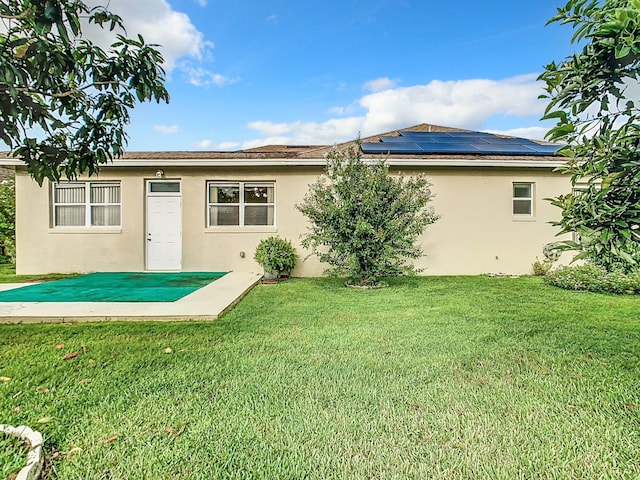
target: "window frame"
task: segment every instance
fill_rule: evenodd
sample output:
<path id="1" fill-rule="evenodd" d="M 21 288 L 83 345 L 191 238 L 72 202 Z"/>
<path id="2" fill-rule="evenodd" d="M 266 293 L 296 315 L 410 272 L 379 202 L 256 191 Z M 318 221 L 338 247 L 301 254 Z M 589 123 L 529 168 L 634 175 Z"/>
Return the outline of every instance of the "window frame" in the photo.
<path id="1" fill-rule="evenodd" d="M 535 182 L 517 181 L 519 182 L 512 182 L 512 205 L 511 203 L 512 216 L 515 218 L 533 218 L 535 215 L 535 201 L 534 203 L 535 195 Z M 516 213 L 515 209 L 516 201 L 522 202 L 523 201 L 529 201 L 529 213 Z M 528 186 L 530 190 L 528 197 L 522 197 L 516 196 L 516 186 Z"/>
<path id="2" fill-rule="evenodd" d="M 51 196 L 51 206 L 52 212 L 51 219 L 53 228 L 65 230 L 76 229 L 93 229 L 102 230 L 118 228 L 122 228 L 122 188 L 121 181 L 116 180 L 110 181 L 80 181 L 58 182 L 52 183 Z M 62 207 L 65 206 L 83 206 L 85 210 L 84 213 L 84 223 L 81 225 L 58 225 L 57 207 Z M 119 207 L 120 212 L 119 217 L 119 223 L 111 225 L 93 225 L 92 221 L 93 207 L 99 207 L 115 206 Z M 118 187 L 119 191 L 119 202 L 92 202 L 91 197 L 93 185 L 105 187 L 105 186 Z M 56 196 L 57 190 L 60 186 L 66 188 L 82 186 L 84 189 L 84 202 L 66 203 L 68 202 L 56 202 Z"/>
<path id="3" fill-rule="evenodd" d="M 588 183 L 580 182 L 582 183 L 576 183 L 572 188 L 572 194 L 575 198 L 576 195 L 589 190 L 590 186 Z M 571 232 L 572 237 L 572 241 L 579 243 L 581 242 L 581 236 L 575 231 Z"/>
<path id="4" fill-rule="evenodd" d="M 206 180 L 206 228 L 211 229 L 250 229 L 254 228 L 261 229 L 268 229 L 276 227 L 276 181 L 241 181 L 219 180 Z M 264 225 L 245 224 L 245 210 L 247 206 L 259 206 L 272 207 L 273 211 L 273 223 Z M 238 224 L 230 225 L 219 225 L 211 224 L 211 209 L 218 206 L 224 206 L 229 207 L 234 206 L 238 206 Z M 238 203 L 224 203 L 211 201 L 211 186 L 232 187 L 237 187 L 239 191 Z M 247 202 L 245 198 L 245 189 L 248 187 L 268 187 L 273 189 L 273 202 L 257 203 Z"/>

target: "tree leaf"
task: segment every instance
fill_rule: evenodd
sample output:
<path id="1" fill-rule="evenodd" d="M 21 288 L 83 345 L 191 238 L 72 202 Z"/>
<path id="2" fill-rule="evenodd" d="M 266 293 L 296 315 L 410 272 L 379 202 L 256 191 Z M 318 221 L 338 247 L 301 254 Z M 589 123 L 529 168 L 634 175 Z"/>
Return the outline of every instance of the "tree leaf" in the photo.
<path id="1" fill-rule="evenodd" d="M 144 43 L 142 36 L 131 39 L 119 36 L 126 48 L 121 52 L 107 51 L 91 40 L 95 35 L 85 35 L 82 27 L 93 22 L 100 30 L 124 25 L 121 18 L 108 10 L 108 5 L 89 9 L 84 1 L 32 0 L 9 0 L 2 3 L 3 16 L 28 9 L 29 15 L 18 15 L 7 22 L 1 36 L 5 40 L 1 82 L 6 88 L 0 89 L 0 139 L 11 148 L 11 155 L 24 161 L 28 173 L 41 185 L 45 179 L 56 181 L 65 176 L 71 180 L 81 173 L 96 174 L 102 164 L 122 154 L 127 138 L 125 129 L 130 119 L 130 110 L 136 106 L 136 94 L 140 101 L 169 101 L 161 55 L 154 45 Z"/>

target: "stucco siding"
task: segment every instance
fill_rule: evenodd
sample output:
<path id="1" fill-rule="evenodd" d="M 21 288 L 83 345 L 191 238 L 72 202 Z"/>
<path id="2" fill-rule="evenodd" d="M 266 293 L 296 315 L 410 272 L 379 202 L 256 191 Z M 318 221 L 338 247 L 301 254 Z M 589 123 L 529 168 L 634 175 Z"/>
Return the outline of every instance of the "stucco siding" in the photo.
<path id="1" fill-rule="evenodd" d="M 557 231 L 549 222 L 559 218 L 560 211 L 544 199 L 566 193 L 569 187 L 568 179 L 550 171 L 531 170 L 527 171 L 492 169 L 462 170 L 447 170 L 441 169 L 426 172 L 433 181 L 434 209 L 442 217 L 427 229 L 421 240 L 426 256 L 415 264 L 425 269 L 424 274 L 446 275 L 451 274 L 478 274 L 489 273 L 519 274 L 530 273 L 532 261 L 544 259 L 542 251 L 545 244 L 558 240 Z M 514 183 L 534 183 L 534 214 L 531 218 L 514 216 L 512 212 L 512 187 Z"/>
<path id="2" fill-rule="evenodd" d="M 421 240 L 426 256 L 415 263 L 428 275 L 494 273 L 517 274 L 528 273 L 536 256 L 541 259 L 544 244 L 555 241 L 557 229 L 547 222 L 558 219 L 560 211 L 543 199 L 566 193 L 571 188 L 568 179 L 548 169 L 522 169 L 439 167 L 403 171 L 407 174 L 425 172 L 434 184 L 434 209 L 442 218 L 427 229 Z M 293 274 L 297 276 L 319 276 L 325 268 L 314 258 L 303 260 L 307 254 L 300 246 L 300 236 L 306 229 L 305 219 L 294 207 L 305 195 L 309 183 L 313 182 L 321 171 L 319 167 L 212 167 L 164 168 L 164 178 L 180 180 L 182 195 L 182 271 L 224 271 L 233 270 L 259 272 L 260 268 L 253 260 L 253 252 L 260 239 L 274 235 L 293 240 L 301 259 Z M 156 168 L 152 165 L 146 168 L 130 167 L 105 167 L 96 181 L 116 180 L 121 182 L 121 227 L 61 229 L 52 227 L 51 208 L 51 186 L 46 183 L 41 188 L 19 167 L 16 174 L 17 207 L 17 272 L 27 274 L 54 272 L 120 271 L 145 271 L 145 180 L 154 179 Z M 275 225 L 267 227 L 207 227 L 207 199 L 206 184 L 207 180 L 275 182 Z M 512 213 L 512 182 L 530 182 L 534 184 L 534 217 L 517 219 Z"/>

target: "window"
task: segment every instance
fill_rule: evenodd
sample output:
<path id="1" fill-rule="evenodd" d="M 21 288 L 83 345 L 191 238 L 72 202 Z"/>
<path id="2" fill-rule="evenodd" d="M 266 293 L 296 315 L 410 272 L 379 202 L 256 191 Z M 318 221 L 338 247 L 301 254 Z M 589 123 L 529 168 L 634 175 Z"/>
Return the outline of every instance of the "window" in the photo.
<path id="1" fill-rule="evenodd" d="M 148 181 L 148 193 L 155 194 L 180 194 L 180 188 L 181 186 L 179 181 L 164 181 L 166 180 L 158 181 L 154 180 L 152 181 Z"/>
<path id="2" fill-rule="evenodd" d="M 589 191 L 589 184 L 583 183 L 579 183 L 574 186 L 572 190 L 572 194 L 574 198 L 586 193 Z M 578 232 L 572 230 L 572 240 L 577 243 L 581 243 L 581 238 Z M 599 186 L 596 186 L 596 189 L 599 189 Z"/>
<path id="3" fill-rule="evenodd" d="M 73 182 L 71 183 L 58 183 L 53 185 L 53 226 L 58 227 L 112 227 L 121 225 L 121 208 L 120 183 Z"/>
<path id="4" fill-rule="evenodd" d="M 275 189 L 275 183 L 225 182 L 207 182 L 208 222 L 208 227 L 225 226 L 274 226 L 275 203 L 274 199 Z"/>
<path id="5" fill-rule="evenodd" d="M 513 207 L 513 215 L 522 216 L 533 216 L 533 183 L 513 183 L 513 197 L 512 201 Z"/>

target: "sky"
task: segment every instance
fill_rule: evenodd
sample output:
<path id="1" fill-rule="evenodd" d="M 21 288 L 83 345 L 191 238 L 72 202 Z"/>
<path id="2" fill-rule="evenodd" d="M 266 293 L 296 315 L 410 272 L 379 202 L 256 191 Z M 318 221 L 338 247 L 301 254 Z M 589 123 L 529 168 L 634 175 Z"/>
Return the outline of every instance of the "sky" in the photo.
<path id="1" fill-rule="evenodd" d="M 561 60 L 573 52 L 570 27 L 546 23 L 564 2 L 557 0 L 318 0 L 110 0 L 109 8 L 123 17 L 129 37 L 140 32 L 147 42 L 159 44 L 166 61 L 166 84 L 171 97 L 170 104 L 140 104 L 133 110 L 127 151 L 182 150 L 236 150 L 269 144 L 308 145 L 328 145 L 424 123 L 541 139 L 552 124 L 540 122 L 546 103 L 538 98 L 544 87 L 536 79 L 548 63 Z M 90 0 L 86 4 L 99 4 L 102 0 Z"/>

